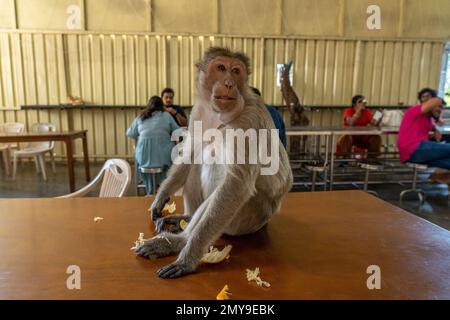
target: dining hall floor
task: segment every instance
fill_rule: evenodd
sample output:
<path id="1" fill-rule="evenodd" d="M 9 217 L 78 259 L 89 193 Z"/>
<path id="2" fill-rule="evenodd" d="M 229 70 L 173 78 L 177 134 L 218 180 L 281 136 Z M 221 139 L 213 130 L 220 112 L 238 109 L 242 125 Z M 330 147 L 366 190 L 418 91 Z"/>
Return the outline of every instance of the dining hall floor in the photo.
<path id="1" fill-rule="evenodd" d="M 48 181 L 44 182 L 41 175 L 36 174 L 35 168 L 33 163 L 22 163 L 18 169 L 16 181 L 12 181 L 11 177 L 6 176 L 3 169 L 0 172 L 0 198 L 20 198 L 53 197 L 63 195 L 69 193 L 68 188 L 67 166 L 63 163 L 57 163 L 56 168 L 56 173 L 51 172 L 51 167 L 47 162 L 47 169 Z M 382 184 L 371 186 L 371 189 L 377 191 L 382 199 L 402 208 L 412 213 L 444 228 L 450 231 L 450 202 L 447 197 L 448 193 L 448 189 L 447 185 L 441 184 L 421 184 L 420 187 L 426 191 L 426 203 L 421 207 L 418 206 L 418 200 L 414 197 L 406 198 L 401 206 L 399 202 L 399 194 L 405 188 L 395 184 Z M 76 189 L 80 189 L 85 184 L 84 177 L 84 167 L 82 163 L 75 163 Z M 101 168 L 102 163 L 91 163 L 91 177 L 95 177 Z M 133 179 L 127 196 L 136 196 L 135 183 Z M 356 189 L 350 185 L 335 187 L 335 190 Z M 304 192 L 308 190 L 302 187 L 296 187 L 292 190 L 299 192 Z"/>

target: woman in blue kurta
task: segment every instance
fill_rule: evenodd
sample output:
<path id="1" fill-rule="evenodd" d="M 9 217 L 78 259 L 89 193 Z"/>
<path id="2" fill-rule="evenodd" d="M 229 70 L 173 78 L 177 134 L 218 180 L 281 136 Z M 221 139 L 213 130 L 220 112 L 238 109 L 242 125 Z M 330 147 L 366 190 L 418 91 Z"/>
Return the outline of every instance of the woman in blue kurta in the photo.
<path id="1" fill-rule="evenodd" d="M 171 158 L 171 152 L 176 143 L 171 140 L 172 132 L 179 128 L 170 114 L 164 111 L 163 106 L 163 102 L 161 98 L 153 95 L 150 99 L 144 112 L 134 120 L 127 132 L 127 136 L 132 138 L 137 139 L 136 152 L 135 156 L 137 164 L 139 168 L 161 168 L 162 172 L 156 175 L 156 180 L 157 186 L 152 186 L 152 178 L 151 174 L 140 173 L 143 179 L 146 187 L 147 194 L 151 194 L 154 187 L 158 187 L 165 178 L 168 170 L 172 163 Z"/>

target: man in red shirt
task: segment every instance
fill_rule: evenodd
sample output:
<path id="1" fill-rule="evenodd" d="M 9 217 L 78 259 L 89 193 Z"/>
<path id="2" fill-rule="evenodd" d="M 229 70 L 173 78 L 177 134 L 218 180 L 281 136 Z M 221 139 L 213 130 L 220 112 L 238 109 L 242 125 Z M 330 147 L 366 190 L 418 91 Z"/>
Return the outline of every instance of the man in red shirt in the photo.
<path id="1" fill-rule="evenodd" d="M 378 126 L 382 119 L 377 120 L 373 118 L 373 114 L 368 110 L 366 108 L 367 102 L 364 96 L 360 95 L 357 95 L 352 98 L 352 107 L 344 110 L 344 127 L 359 126 Z M 337 153 L 349 153 L 352 151 L 352 147 L 355 146 L 361 149 L 366 149 L 369 153 L 369 157 L 376 157 L 380 150 L 381 144 L 381 137 L 377 135 L 357 135 L 353 136 L 349 135 L 344 135 L 339 138 L 337 145 Z"/>

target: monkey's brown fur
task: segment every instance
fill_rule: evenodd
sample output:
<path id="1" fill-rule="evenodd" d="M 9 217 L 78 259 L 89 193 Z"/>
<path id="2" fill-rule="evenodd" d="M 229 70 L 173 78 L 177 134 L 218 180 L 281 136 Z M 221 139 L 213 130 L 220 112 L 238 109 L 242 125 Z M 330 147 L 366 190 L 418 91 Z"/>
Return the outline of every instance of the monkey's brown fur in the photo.
<path id="1" fill-rule="evenodd" d="M 147 257 L 160 257 L 174 254 L 178 254 L 176 261 L 160 269 L 157 274 L 163 278 L 175 278 L 195 271 L 203 254 L 222 234 L 237 235 L 252 233 L 262 228 L 279 209 L 283 198 L 292 186 L 292 174 L 288 157 L 283 145 L 279 142 L 279 171 L 273 175 L 260 175 L 261 164 L 249 164 L 246 151 L 246 164 L 187 164 L 173 165 L 169 171 L 167 179 L 162 184 L 152 205 L 152 219 L 156 220 L 159 232 L 164 222 L 176 222 L 183 218 L 191 220 L 186 229 L 179 234 L 162 232 L 163 237 L 150 239 L 136 249 L 137 254 Z M 199 74 L 196 100 L 191 114 L 189 128 L 192 134 L 194 121 L 202 121 L 203 131 L 212 128 L 219 128 L 223 133 L 225 129 L 275 129 L 274 124 L 261 98 L 253 94 L 248 85 L 249 60 L 245 55 L 222 48 L 209 48 L 203 58 L 197 65 Z M 177 217 L 161 218 L 161 210 L 170 197 L 183 186 L 185 215 Z"/>

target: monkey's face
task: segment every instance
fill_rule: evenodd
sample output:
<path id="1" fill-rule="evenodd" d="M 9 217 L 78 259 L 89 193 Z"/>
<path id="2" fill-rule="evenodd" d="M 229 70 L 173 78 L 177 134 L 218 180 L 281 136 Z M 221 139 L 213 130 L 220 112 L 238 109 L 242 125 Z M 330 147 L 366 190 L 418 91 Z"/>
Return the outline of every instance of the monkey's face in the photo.
<path id="1" fill-rule="evenodd" d="M 208 65 L 205 77 L 205 86 L 210 95 L 211 105 L 214 111 L 223 114 L 239 114 L 243 107 L 243 98 L 241 93 L 247 81 L 247 71 L 243 63 L 236 59 L 225 57 L 215 57 Z"/>

